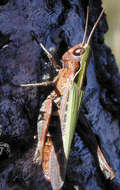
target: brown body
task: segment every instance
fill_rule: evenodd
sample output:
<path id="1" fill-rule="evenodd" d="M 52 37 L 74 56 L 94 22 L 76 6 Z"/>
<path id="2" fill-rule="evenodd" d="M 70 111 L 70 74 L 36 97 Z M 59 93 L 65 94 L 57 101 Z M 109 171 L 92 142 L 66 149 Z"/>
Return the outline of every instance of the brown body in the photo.
<path id="1" fill-rule="evenodd" d="M 60 95 L 63 95 L 65 90 L 66 86 L 70 84 L 70 83 L 73 79 L 76 73 L 80 68 L 80 55 L 76 56 L 74 51 L 79 49 L 80 51 L 84 49 L 82 46 L 82 44 L 79 44 L 75 46 L 68 50 L 62 57 L 63 68 L 59 70 L 59 72 L 57 76 L 54 80 L 55 86 L 56 84 L 56 89 L 58 90 Z"/>
<path id="2" fill-rule="evenodd" d="M 49 128 L 51 118 L 56 115 L 56 119 L 58 122 L 64 113 L 65 115 L 65 113 L 67 102 L 63 100 L 67 98 L 68 97 L 64 97 L 62 101 L 64 101 L 64 106 L 61 106 L 62 110 L 60 110 L 61 98 L 63 94 L 67 94 L 69 88 L 70 90 L 71 83 L 76 73 L 80 68 L 80 62 L 74 54 L 75 50 L 81 49 L 81 44 L 79 44 L 70 49 L 64 54 L 62 58 L 62 62 L 64 63 L 63 68 L 59 70 L 57 77 L 55 77 L 54 82 L 54 83 L 56 87 L 43 103 L 41 108 L 40 110 L 40 114 L 38 120 L 37 126 L 38 130 L 38 143 L 34 159 L 34 163 L 38 163 L 42 164 L 43 171 L 46 178 L 49 182 L 50 181 L 54 179 L 50 179 L 55 177 L 56 185 L 51 184 L 54 186 L 59 186 L 57 185 L 63 183 L 64 179 L 60 179 L 65 177 L 64 175 L 66 167 L 66 161 L 64 157 L 64 154 L 63 145 L 60 139 L 59 138 L 59 143 L 61 142 L 60 146 L 58 146 L 56 151 L 55 144 L 53 141 L 51 135 L 48 131 L 48 126 Z M 55 129 L 53 128 L 59 128 L 58 131 L 60 131 L 61 129 L 61 138 L 62 140 L 62 129 L 59 122 L 59 127 L 57 126 L 52 126 L 53 130 Z M 56 109 L 55 111 L 53 110 L 52 109 L 55 104 Z M 52 178 L 52 174 L 54 174 L 54 175 Z M 54 125 L 53 122 L 52 125 Z M 58 140 L 57 138 L 56 141 Z"/>
<path id="3" fill-rule="evenodd" d="M 46 179 L 51 182 L 53 189 L 60 189 L 57 187 L 61 187 L 64 181 L 65 174 L 66 168 L 66 160 L 64 156 L 64 150 L 62 142 L 61 141 L 61 145 L 56 148 L 55 147 L 57 141 L 60 142 L 60 138 L 58 141 L 57 137 L 55 142 L 53 142 L 51 135 L 48 131 L 47 133 L 49 126 L 50 128 L 50 122 L 52 117 L 55 116 L 57 121 L 59 120 L 62 125 L 58 127 L 57 125 L 58 123 L 54 125 L 52 122 L 52 129 L 57 128 L 55 129 L 61 128 L 61 136 L 62 136 L 62 131 L 64 127 L 64 121 L 65 113 L 67 109 L 67 103 L 69 91 L 70 88 L 72 83 L 71 83 L 76 73 L 80 68 L 80 57 L 81 55 L 84 51 L 84 47 L 82 47 L 82 44 L 79 44 L 70 49 L 64 54 L 62 58 L 62 62 L 64 63 L 63 68 L 59 70 L 57 77 L 55 77 L 54 81 L 53 81 L 56 86 L 56 87 L 43 103 L 41 109 L 40 108 L 40 113 L 37 125 L 38 131 L 38 143 L 34 159 L 35 164 L 36 163 L 42 163 L 42 166 L 44 174 Z M 113 173 L 113 171 L 107 163 L 98 145 L 98 152 L 97 152 L 100 163 L 100 167 L 103 172 L 103 170 L 104 164 L 110 172 Z M 56 110 L 54 112 L 53 108 L 54 104 L 56 106 Z M 78 53 L 79 51 L 78 57 L 76 56 L 76 52 Z M 61 97 L 63 97 L 62 102 L 61 101 Z M 111 179 L 115 177 L 112 175 Z M 55 135 L 56 136 L 56 134 L 52 134 L 53 136 Z M 60 133 L 60 132 L 56 132 L 56 133 Z M 102 162 L 102 166 L 101 168 L 101 164 Z"/>

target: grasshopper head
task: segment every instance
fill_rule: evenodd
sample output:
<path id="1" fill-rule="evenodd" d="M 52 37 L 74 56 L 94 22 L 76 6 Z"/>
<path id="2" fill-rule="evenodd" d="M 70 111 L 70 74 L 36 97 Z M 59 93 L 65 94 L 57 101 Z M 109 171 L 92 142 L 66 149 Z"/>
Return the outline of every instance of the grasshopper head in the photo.
<path id="1" fill-rule="evenodd" d="M 88 24 L 89 10 L 89 6 L 87 9 L 87 14 L 86 23 L 85 30 L 82 43 L 81 43 L 77 45 L 76 45 L 67 51 L 62 57 L 62 62 L 64 62 L 64 67 L 68 68 L 72 73 L 73 71 L 73 75 L 79 68 L 80 70 L 80 65 L 81 59 L 83 56 L 88 45 L 89 48 L 89 44 L 92 36 L 102 16 L 104 12 L 104 9 L 102 10 L 100 15 L 99 16 L 92 29 L 88 38 L 87 43 L 85 43 L 86 36 L 87 32 Z"/>
<path id="2" fill-rule="evenodd" d="M 85 42 L 84 44 L 82 43 L 80 44 L 78 44 L 71 48 L 62 56 L 62 60 L 64 63 L 64 67 L 68 68 L 69 69 L 73 72 L 77 72 L 80 67 L 80 62 L 81 58 L 83 55 L 85 51 L 86 46 Z"/>

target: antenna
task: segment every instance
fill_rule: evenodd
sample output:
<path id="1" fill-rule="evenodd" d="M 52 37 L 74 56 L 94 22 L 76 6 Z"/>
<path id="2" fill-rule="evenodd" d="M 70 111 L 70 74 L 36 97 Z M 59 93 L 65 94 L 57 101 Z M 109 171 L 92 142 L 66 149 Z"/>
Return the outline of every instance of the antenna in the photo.
<path id="1" fill-rule="evenodd" d="M 87 14 L 86 19 L 85 30 L 83 38 L 82 45 L 84 44 L 87 32 L 88 27 L 88 23 L 89 13 L 89 5 L 87 8 Z"/>
<path id="2" fill-rule="evenodd" d="M 102 9 L 101 13 L 98 18 L 92 29 L 92 30 L 88 38 L 87 44 L 89 44 L 92 36 L 100 20 L 103 15 L 104 11 L 104 9 Z"/>

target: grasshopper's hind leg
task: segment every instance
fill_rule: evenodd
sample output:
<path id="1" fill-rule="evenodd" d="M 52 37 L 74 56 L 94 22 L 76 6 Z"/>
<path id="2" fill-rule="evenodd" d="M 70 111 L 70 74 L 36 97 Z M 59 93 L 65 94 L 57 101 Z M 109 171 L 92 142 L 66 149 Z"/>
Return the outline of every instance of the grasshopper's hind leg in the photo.
<path id="1" fill-rule="evenodd" d="M 43 156 L 43 151 L 46 138 L 46 137 L 48 130 L 49 125 L 52 113 L 53 103 L 51 98 L 47 98 L 43 103 L 39 113 L 37 124 L 37 128 L 38 140 L 37 146 L 33 161 L 35 163 L 37 163 L 41 164 Z"/>

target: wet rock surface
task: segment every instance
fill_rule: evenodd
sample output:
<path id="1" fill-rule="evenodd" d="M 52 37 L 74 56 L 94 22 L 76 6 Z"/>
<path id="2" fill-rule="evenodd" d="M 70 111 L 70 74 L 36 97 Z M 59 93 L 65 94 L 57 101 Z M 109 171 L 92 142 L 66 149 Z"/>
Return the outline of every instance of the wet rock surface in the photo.
<path id="1" fill-rule="evenodd" d="M 45 181 L 41 168 L 32 164 L 32 160 L 36 147 L 36 141 L 33 137 L 37 132 L 36 126 L 39 109 L 42 102 L 50 92 L 52 88 L 47 88 L 43 87 L 39 88 L 36 87 L 22 88 L 17 87 L 18 84 L 25 83 L 31 83 L 44 81 L 52 79 L 56 74 L 53 67 L 49 64 L 45 64 L 48 60 L 43 52 L 34 39 L 33 32 L 37 35 L 38 40 L 44 44 L 46 48 L 52 51 L 58 64 L 61 65 L 60 60 L 62 55 L 66 50 L 82 41 L 84 30 L 86 14 L 86 8 L 89 1 L 77 0 L 73 1 L 69 0 L 61 1 L 48 0 L 18 1 L 9 1 L 5 0 L 0 2 L 0 116 L 0 150 L 2 150 L 0 155 L 0 190 L 30 189 L 35 190 L 52 189 L 50 184 Z M 85 90 L 85 95 L 82 107 L 82 113 L 89 124 L 92 130 L 88 131 L 86 127 L 86 122 L 81 122 L 80 118 L 76 127 L 76 131 L 71 150 L 65 183 L 63 189 L 81 190 L 105 190 L 120 189 L 120 137 L 119 118 L 120 104 L 119 100 L 120 92 L 120 78 L 114 58 L 109 48 L 104 43 L 104 33 L 108 30 L 105 14 L 96 30 L 91 42 L 92 52 L 87 72 L 87 84 Z M 116 177 L 113 181 L 106 180 L 96 163 L 95 148 L 98 142 L 107 160 L 115 172 Z M 89 0 L 90 8 L 90 12 L 88 34 L 101 11 L 101 1 L 98 0 L 94 2 Z M 4 145 L 9 145 L 8 150 Z M 1 145 L 3 145 L 3 149 L 1 149 Z"/>

